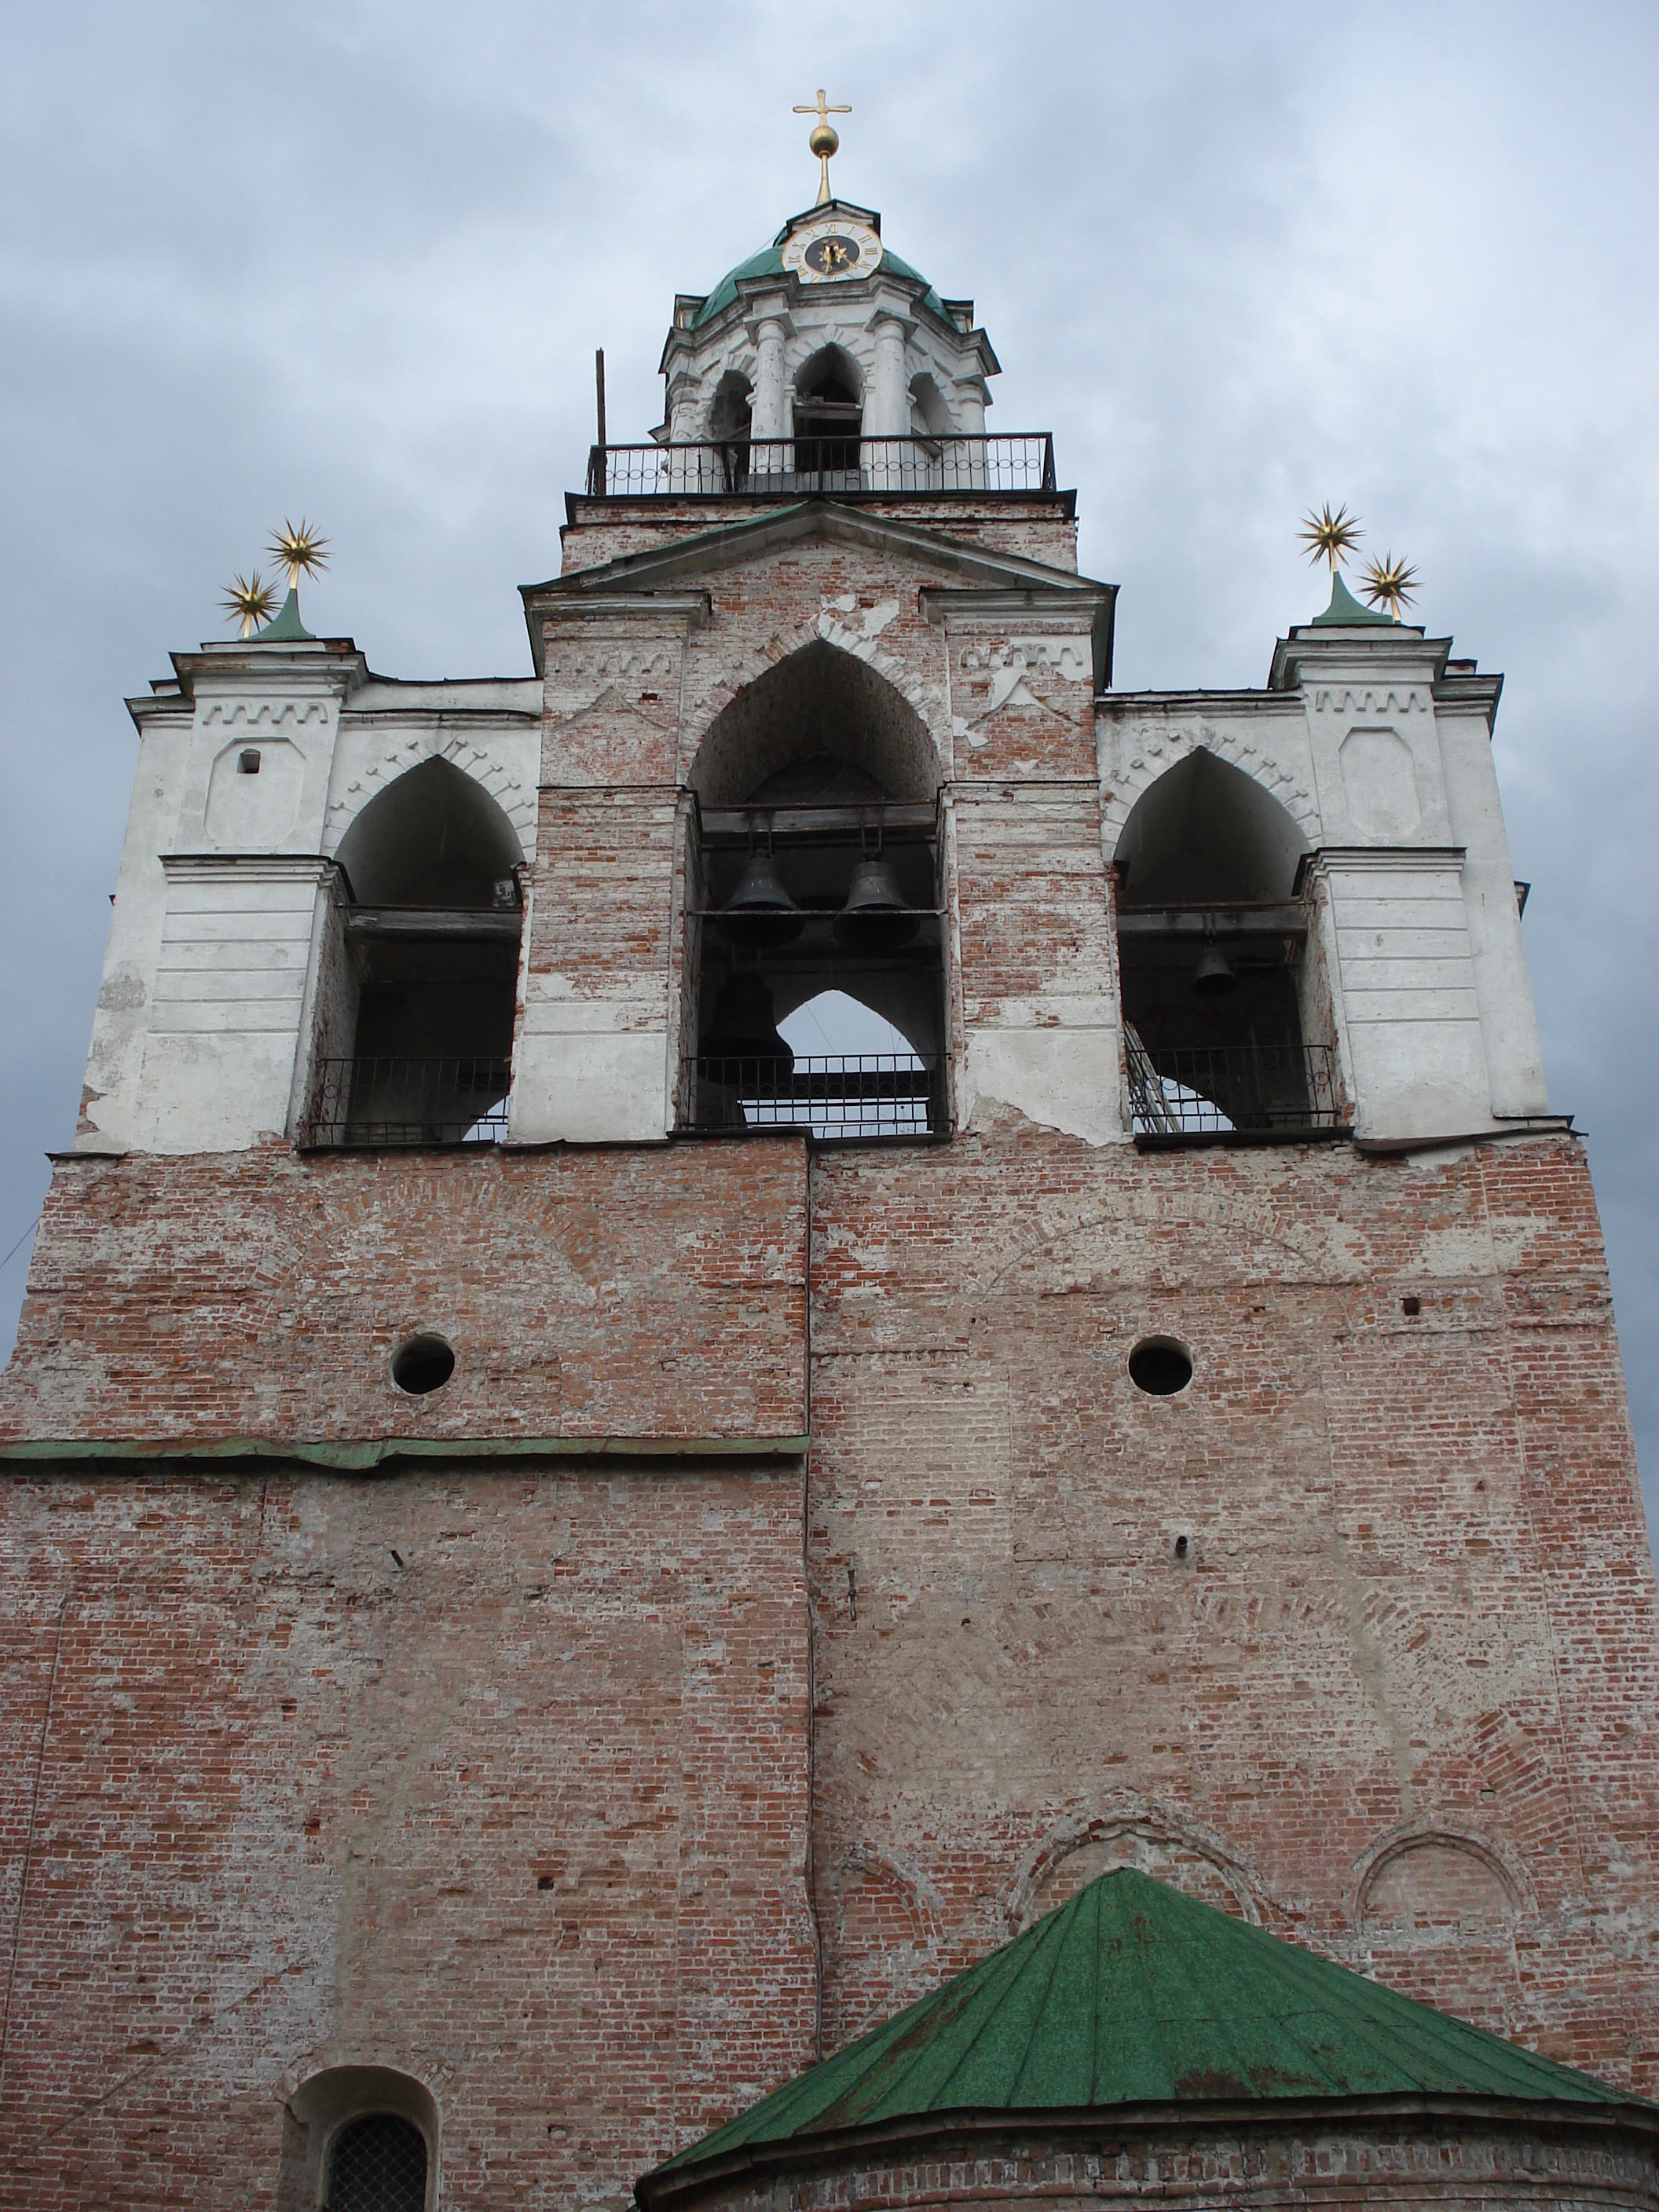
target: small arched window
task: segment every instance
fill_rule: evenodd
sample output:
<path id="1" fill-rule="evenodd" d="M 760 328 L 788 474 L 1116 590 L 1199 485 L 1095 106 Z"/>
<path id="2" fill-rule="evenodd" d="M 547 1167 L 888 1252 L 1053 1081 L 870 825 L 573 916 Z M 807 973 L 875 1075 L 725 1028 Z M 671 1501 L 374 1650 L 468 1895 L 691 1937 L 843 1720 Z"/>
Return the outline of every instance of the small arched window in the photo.
<path id="1" fill-rule="evenodd" d="M 380 2112 L 355 2117 L 338 2130 L 330 2148 L 325 2205 L 328 2212 L 423 2212 L 427 2201 L 428 2150 L 424 2136 L 410 2121 L 395 2113 Z"/>

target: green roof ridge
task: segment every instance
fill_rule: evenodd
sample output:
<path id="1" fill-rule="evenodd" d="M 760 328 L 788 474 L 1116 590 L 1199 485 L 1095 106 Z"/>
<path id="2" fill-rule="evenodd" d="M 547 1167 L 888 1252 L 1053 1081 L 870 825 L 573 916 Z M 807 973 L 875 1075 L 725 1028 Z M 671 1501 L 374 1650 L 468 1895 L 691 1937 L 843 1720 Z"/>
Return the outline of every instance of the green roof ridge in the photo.
<path id="1" fill-rule="evenodd" d="M 1641 2100 L 1407 1996 L 1124 1867 L 1102 1875 L 1013 1940 L 668 2161 L 667 2172 L 745 2148 L 943 2112 L 1050 2112 L 1148 2103 L 1424 2094 L 1627 2106 Z"/>
<path id="2" fill-rule="evenodd" d="M 782 246 L 788 231 L 787 224 L 778 238 L 726 273 L 692 313 L 689 327 L 695 331 L 710 322 L 737 298 L 738 284 L 743 281 L 767 277 L 783 278 Z M 884 243 L 882 259 L 873 274 L 889 274 L 926 287 L 920 304 L 952 331 L 956 326 L 935 287 Z"/>
<path id="3" fill-rule="evenodd" d="M 304 628 L 300 618 L 297 589 L 296 586 L 290 587 L 282 608 L 271 622 L 253 634 L 251 642 L 307 641 L 314 640 L 314 635 Z"/>
<path id="4" fill-rule="evenodd" d="M 1334 568 L 1331 599 L 1327 610 L 1313 618 L 1315 626 L 1398 625 L 1394 617 L 1379 609 L 1367 608 L 1352 596 L 1340 571 Z"/>

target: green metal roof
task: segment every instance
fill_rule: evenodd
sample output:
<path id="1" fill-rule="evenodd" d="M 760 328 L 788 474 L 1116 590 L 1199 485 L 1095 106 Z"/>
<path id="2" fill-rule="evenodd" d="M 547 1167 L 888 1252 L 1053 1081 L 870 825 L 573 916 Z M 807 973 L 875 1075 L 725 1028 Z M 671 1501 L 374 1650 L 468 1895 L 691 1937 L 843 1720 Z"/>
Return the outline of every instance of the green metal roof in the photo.
<path id="1" fill-rule="evenodd" d="M 1331 599 L 1326 611 L 1313 617 L 1314 626 L 1397 625 L 1394 617 L 1381 610 L 1366 608 L 1353 597 L 1340 571 L 1334 569 Z"/>
<path id="2" fill-rule="evenodd" d="M 1188 2101 L 1449 2094 L 1630 2107 L 1638 2100 L 1389 1990 L 1127 1868 L 1104 1875 L 1006 1946 L 668 2162 L 663 2175 L 733 2152 L 878 2124 L 951 2112 L 1025 2113 Z"/>
<path id="3" fill-rule="evenodd" d="M 314 641 L 314 635 L 303 627 L 300 617 L 297 587 L 290 587 L 282 608 L 271 622 L 253 634 L 249 642 Z"/>
<path id="4" fill-rule="evenodd" d="M 783 278 L 782 247 L 788 234 L 787 227 L 769 246 L 726 273 L 691 317 L 690 328 L 698 330 L 737 299 L 738 283 L 750 279 Z M 889 273 L 925 287 L 921 304 L 937 316 L 950 329 L 957 328 L 936 290 L 915 270 L 885 246 L 877 273 Z"/>

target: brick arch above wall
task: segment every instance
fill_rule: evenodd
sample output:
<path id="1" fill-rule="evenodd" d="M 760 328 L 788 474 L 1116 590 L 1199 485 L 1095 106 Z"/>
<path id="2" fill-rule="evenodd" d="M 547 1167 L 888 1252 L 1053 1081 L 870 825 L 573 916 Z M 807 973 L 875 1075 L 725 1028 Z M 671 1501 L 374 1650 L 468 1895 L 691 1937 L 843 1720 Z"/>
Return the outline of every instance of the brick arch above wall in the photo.
<path id="1" fill-rule="evenodd" d="M 1006 1894 L 1002 1915 L 1011 1932 L 1018 1933 L 1102 1874 L 1128 1864 L 1255 1925 L 1261 1924 L 1264 1887 L 1260 1876 L 1206 1827 L 1153 1802 L 1119 1799 L 1056 1824 L 1024 1862 Z"/>
<path id="2" fill-rule="evenodd" d="M 1474 1926 L 1497 1932 L 1532 1917 L 1537 1908 L 1524 1868 L 1512 1852 L 1472 1827 L 1430 1820 L 1394 1829 L 1373 1844 L 1356 1864 L 1346 1902 L 1352 1925 L 1370 1931 L 1401 1929 L 1453 1934 Z"/>
<path id="3" fill-rule="evenodd" d="M 742 719 L 745 697 L 799 656 L 824 649 L 860 666 L 897 697 L 894 704 L 908 709 L 931 757 L 927 768 L 930 796 L 945 777 L 950 754 L 943 689 L 930 685 L 876 642 L 882 630 L 898 611 L 897 600 L 890 599 L 868 610 L 830 604 L 787 630 L 777 631 L 757 653 L 744 656 L 733 673 L 704 699 L 696 734 L 686 750 L 682 780 L 703 793 L 712 760 L 709 744 L 720 745 L 726 734 Z"/>

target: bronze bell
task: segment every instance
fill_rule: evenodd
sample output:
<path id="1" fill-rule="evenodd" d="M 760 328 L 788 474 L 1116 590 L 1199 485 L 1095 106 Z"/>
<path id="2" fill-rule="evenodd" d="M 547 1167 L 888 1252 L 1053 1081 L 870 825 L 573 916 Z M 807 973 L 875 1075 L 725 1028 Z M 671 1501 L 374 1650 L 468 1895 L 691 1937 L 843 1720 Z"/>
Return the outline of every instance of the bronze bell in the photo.
<path id="1" fill-rule="evenodd" d="M 854 870 L 845 903 L 835 920 L 834 933 L 838 943 L 851 951 L 872 954 L 896 951 L 910 941 L 919 927 L 919 917 L 906 910 L 906 904 L 890 863 L 879 857 L 860 860 Z"/>
<path id="2" fill-rule="evenodd" d="M 805 919 L 783 885 L 770 853 L 752 853 L 732 896 L 720 912 L 718 926 L 721 934 L 734 946 L 757 951 L 778 948 L 793 941 L 803 930 Z"/>
<path id="3" fill-rule="evenodd" d="M 720 987 L 711 1018 L 699 1043 L 698 1072 L 706 1080 L 757 1096 L 769 1096 L 787 1087 L 793 1073 L 794 1054 L 777 1030 L 771 990 L 757 969 L 739 969 L 729 975 Z"/>
<path id="4" fill-rule="evenodd" d="M 1206 945 L 1191 981 L 1190 989 L 1194 995 L 1206 999 L 1224 997 L 1236 990 L 1238 980 L 1237 974 L 1219 948 L 1212 942 Z"/>

